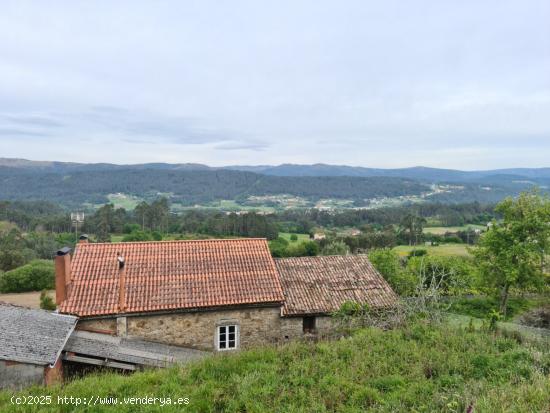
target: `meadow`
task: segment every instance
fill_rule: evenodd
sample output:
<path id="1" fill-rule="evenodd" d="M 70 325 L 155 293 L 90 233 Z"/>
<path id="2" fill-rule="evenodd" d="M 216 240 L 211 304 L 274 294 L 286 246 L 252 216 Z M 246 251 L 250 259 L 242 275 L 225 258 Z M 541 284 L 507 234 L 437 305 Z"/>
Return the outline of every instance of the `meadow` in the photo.
<path id="1" fill-rule="evenodd" d="M 426 249 L 429 255 L 440 256 L 460 256 L 465 257 L 470 256 L 467 244 L 458 244 L 452 243 L 450 244 L 441 244 L 436 246 L 428 245 L 421 245 L 413 246 L 403 245 L 395 247 L 394 250 L 401 256 L 408 256 L 412 250 Z"/>
<path id="2" fill-rule="evenodd" d="M 540 412 L 550 409 L 550 344 L 541 342 L 518 339 L 518 335 L 491 333 L 481 329 L 454 327 L 448 324 L 431 325 L 424 322 L 416 322 L 404 327 L 387 331 L 371 328 L 358 330 L 350 337 L 333 341 L 296 342 L 276 347 L 264 347 L 238 353 L 215 355 L 190 365 L 163 370 L 151 370 L 127 376 L 115 374 L 98 374 L 75 380 L 62 387 L 31 387 L 15 395 L 52 396 L 53 403 L 49 405 L 18 406 L 10 404 L 11 392 L 0 392 L 0 411 L 13 412 L 166 412 L 316 412 L 464 412 L 471 406 L 474 412 Z M 125 398 L 145 396 L 187 398 L 190 404 L 183 406 L 140 406 L 121 404 Z M 95 396 L 118 398 L 118 405 L 88 406 L 58 405 L 57 396 L 70 396 L 90 399 Z"/>

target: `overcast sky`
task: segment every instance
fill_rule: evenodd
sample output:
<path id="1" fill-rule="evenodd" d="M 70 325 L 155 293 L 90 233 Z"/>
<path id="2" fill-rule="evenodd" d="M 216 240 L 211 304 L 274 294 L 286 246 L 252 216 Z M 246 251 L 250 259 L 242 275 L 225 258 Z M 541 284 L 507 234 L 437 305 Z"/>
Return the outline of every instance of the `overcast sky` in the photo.
<path id="1" fill-rule="evenodd" d="M 147 162 L 197 162 L 212 165 L 302 163 L 328 163 L 378 167 L 429 166 L 468 169 L 550 166 L 550 0 L 316 1 L 103 1 L 18 1 L 0 3 L 0 157 L 18 157 L 36 160 L 130 163 Z"/>

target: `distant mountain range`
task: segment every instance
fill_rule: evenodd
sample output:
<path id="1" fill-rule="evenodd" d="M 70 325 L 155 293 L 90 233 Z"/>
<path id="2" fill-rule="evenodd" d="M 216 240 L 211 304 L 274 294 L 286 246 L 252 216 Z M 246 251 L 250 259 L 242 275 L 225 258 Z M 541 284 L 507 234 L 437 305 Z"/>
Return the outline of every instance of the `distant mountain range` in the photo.
<path id="1" fill-rule="evenodd" d="M 523 168 L 482 171 L 465 171 L 420 167 L 393 169 L 384 169 L 318 164 L 311 165 L 245 166 L 210 167 L 205 165 L 186 163 L 179 164 L 153 163 L 130 165 L 121 165 L 102 163 L 93 164 L 35 161 L 20 159 L 0 158 L 0 200 L 48 200 L 69 206 L 96 205 L 108 202 L 112 194 L 125 194 L 134 198 L 150 200 L 162 195 L 169 196 L 172 202 L 185 206 L 198 204 L 203 205 L 222 200 L 231 200 L 246 206 L 258 201 L 258 197 L 262 198 L 265 205 L 283 205 L 281 195 L 296 197 L 306 201 L 307 205 L 313 205 L 321 200 L 346 200 L 350 206 L 415 202 L 419 199 L 427 201 L 448 203 L 471 202 L 492 203 L 510 195 L 514 196 L 535 185 L 547 191 L 550 186 L 550 168 Z"/>
<path id="2" fill-rule="evenodd" d="M 171 164 L 167 163 L 123 164 L 95 163 L 78 163 L 47 161 L 35 161 L 12 158 L 0 158 L 0 167 L 5 167 L 27 169 L 36 169 L 54 172 L 99 171 L 127 169 L 141 170 L 145 169 L 166 170 L 198 170 L 203 171 L 224 169 L 242 171 L 274 176 L 301 177 L 343 176 L 352 177 L 395 177 L 434 182 L 467 182 L 500 180 L 497 176 L 507 180 L 529 180 L 550 179 L 550 167 L 540 168 L 517 168 L 486 170 L 467 171 L 426 167 L 421 166 L 405 168 L 387 169 L 340 165 L 319 164 L 305 165 L 298 164 L 262 165 L 253 166 L 240 165 L 217 167 L 211 167 L 203 164 L 189 163 Z"/>

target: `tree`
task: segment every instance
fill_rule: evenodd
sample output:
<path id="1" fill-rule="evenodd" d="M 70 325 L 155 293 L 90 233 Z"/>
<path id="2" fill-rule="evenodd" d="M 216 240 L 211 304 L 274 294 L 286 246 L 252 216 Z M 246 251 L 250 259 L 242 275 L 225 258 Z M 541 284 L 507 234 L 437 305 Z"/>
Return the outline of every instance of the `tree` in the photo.
<path id="1" fill-rule="evenodd" d="M 34 257 L 34 252 L 26 247 L 24 239 L 20 231 L 16 228 L 13 228 L 6 232 L 0 232 L 0 271 L 8 271 L 16 268 L 24 264 Z"/>
<path id="2" fill-rule="evenodd" d="M 148 214 L 149 206 L 148 202 L 142 201 L 135 208 L 133 212 L 134 216 L 141 226 L 141 230 L 145 230 L 146 222 Z"/>
<path id="3" fill-rule="evenodd" d="M 334 241 L 327 244 L 323 247 L 321 251 L 321 255 L 327 255 L 325 256 L 336 255 L 345 255 L 349 254 L 349 248 L 344 242 L 340 241 Z"/>
<path id="4" fill-rule="evenodd" d="M 550 229 L 550 200 L 547 196 L 543 197 L 537 192 L 522 193 L 517 200 L 509 198 L 499 203 L 494 210 L 502 216 L 501 222 L 493 221 L 489 230 L 481 236 L 478 245 L 473 252 L 481 277 L 485 285 L 498 292 L 500 301 L 500 311 L 505 317 L 510 289 L 515 288 L 522 290 L 532 287 L 540 287 L 544 281 L 544 266 L 545 258 L 549 251 Z"/>
<path id="5" fill-rule="evenodd" d="M 374 249 L 369 252 L 368 257 L 371 262 L 376 269 L 390 285 L 395 292 L 403 296 L 408 296 L 414 293 L 417 280 L 415 275 L 403 269 L 399 255 L 394 250 L 387 248 L 382 249 Z"/>
<path id="6" fill-rule="evenodd" d="M 400 223 L 401 230 L 407 233 L 409 245 L 417 245 L 419 240 L 421 237 L 423 232 L 423 228 L 426 223 L 426 219 L 420 216 L 409 213 L 403 217 Z"/>

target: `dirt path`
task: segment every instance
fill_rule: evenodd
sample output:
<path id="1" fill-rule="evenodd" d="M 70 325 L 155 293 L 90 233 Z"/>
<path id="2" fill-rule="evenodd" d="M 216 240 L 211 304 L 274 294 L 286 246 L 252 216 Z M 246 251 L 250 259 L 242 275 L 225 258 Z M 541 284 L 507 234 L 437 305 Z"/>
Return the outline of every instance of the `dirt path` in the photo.
<path id="1" fill-rule="evenodd" d="M 17 305 L 33 308 L 39 308 L 40 300 L 40 292 L 27 292 L 25 293 L 0 294 L 0 302 L 5 302 Z M 47 293 L 55 300 L 55 290 L 51 290 Z"/>

